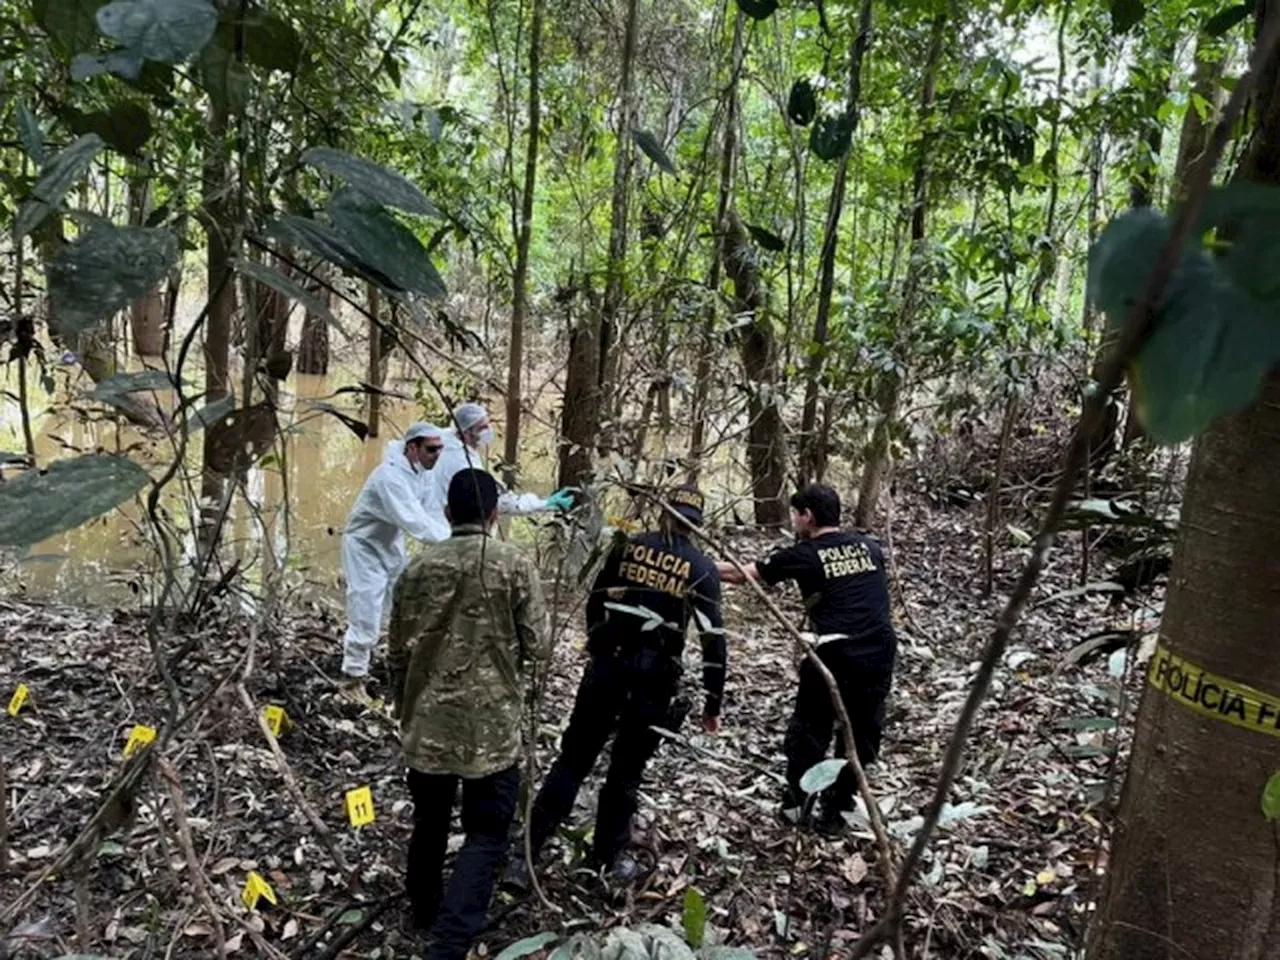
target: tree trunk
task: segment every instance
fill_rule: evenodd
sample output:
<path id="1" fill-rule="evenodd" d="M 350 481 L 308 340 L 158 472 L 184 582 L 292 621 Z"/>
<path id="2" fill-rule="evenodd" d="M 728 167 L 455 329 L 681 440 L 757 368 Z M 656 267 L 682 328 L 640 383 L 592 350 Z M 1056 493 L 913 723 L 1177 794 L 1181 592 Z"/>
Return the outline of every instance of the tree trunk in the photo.
<path id="1" fill-rule="evenodd" d="M 382 386 L 382 370 L 381 327 L 378 321 L 380 314 L 380 298 L 378 288 L 370 283 L 367 287 L 367 308 L 371 316 L 368 325 L 368 362 L 366 382 L 376 390 L 367 394 L 367 416 L 368 436 L 374 438 L 380 435 L 381 394 L 375 391 Z"/>
<path id="2" fill-rule="evenodd" d="M 567 367 L 561 430 L 562 438 L 559 454 L 559 486 L 564 487 L 583 487 L 589 482 L 593 474 L 592 450 L 599 428 L 600 388 L 599 378 L 600 348 L 599 342 L 600 326 L 595 303 L 589 303 L 586 315 L 575 327 L 570 314 L 570 346 Z"/>
<path id="3" fill-rule="evenodd" d="M 165 299 L 159 285 L 130 306 L 130 323 L 135 355 L 140 356 L 161 356 L 164 351 Z M 132 226 L 143 226 L 151 212 L 150 171 L 145 165 L 139 164 L 131 170 L 128 180 L 128 199 L 129 219 Z"/>
<path id="4" fill-rule="evenodd" d="M 930 172 L 929 132 L 936 101 L 936 85 L 944 48 L 946 17 L 938 14 L 933 22 L 922 84 L 918 120 L 921 136 L 913 174 L 913 198 L 911 212 L 911 253 L 904 282 L 901 314 L 898 321 L 899 329 L 910 329 L 919 305 L 924 281 L 924 243 L 926 238 Z M 883 374 L 877 387 L 879 418 L 866 451 L 855 518 L 857 527 L 869 528 L 873 522 L 885 476 L 888 472 L 892 433 L 895 427 L 904 386 L 902 373 L 894 372 Z"/>
<path id="5" fill-rule="evenodd" d="M 638 0 L 628 0 L 622 56 L 619 96 L 619 110 L 612 199 L 611 222 L 603 310 L 600 321 L 599 350 L 600 407 L 602 411 L 611 411 L 619 358 L 614 347 L 624 294 L 628 237 L 628 221 L 631 179 L 634 162 L 635 96 L 634 70 L 638 31 Z M 602 451 L 610 448 L 614 426 L 610 424 L 597 440 Z"/>
<path id="6" fill-rule="evenodd" d="M 1195 675 L 1199 669 L 1280 697 L 1280 572 L 1274 548 L 1280 533 L 1280 505 L 1274 480 L 1280 473 L 1280 369 L 1269 376 L 1260 397 L 1244 412 L 1219 419 L 1195 441 L 1182 510 L 1182 520 L 1160 635 L 1162 648 L 1187 662 L 1188 669 L 1175 672 L 1159 652 L 1142 699 L 1105 890 L 1091 934 L 1089 960 L 1167 960 L 1171 957 L 1217 957 L 1252 960 L 1275 957 L 1280 949 L 1280 824 L 1266 820 L 1259 805 L 1264 788 L 1280 766 L 1276 732 L 1280 725 L 1264 704 L 1231 700 L 1221 687 Z M 1240 179 L 1280 184 L 1280 58 L 1273 57 L 1260 76 L 1257 97 L 1258 133 L 1240 168 Z M 1280 2 L 1269 0 L 1259 5 L 1259 34 L 1267 33 L 1280 13 Z"/>
<path id="7" fill-rule="evenodd" d="M 322 316 L 308 311 L 305 316 L 301 330 L 298 347 L 297 368 L 299 373 L 311 375 L 327 375 L 328 371 L 330 350 L 328 321 Z M 311 293 L 318 297 L 328 305 L 332 306 L 332 296 L 327 287 L 313 283 L 310 287 Z"/>
<path id="8" fill-rule="evenodd" d="M 209 136 L 205 148 L 202 170 L 202 218 L 206 233 L 207 257 L 207 286 L 210 299 L 203 350 L 205 367 L 205 403 L 212 403 L 227 396 L 230 391 L 230 342 L 232 322 L 236 306 L 236 292 L 231 270 L 231 241 L 237 226 L 232 201 L 230 156 L 227 138 L 229 119 L 226 110 L 214 104 L 210 112 Z M 222 500 L 225 477 L 213 467 L 225 442 L 227 422 L 225 418 L 204 431 L 203 446 L 202 500 L 205 511 L 202 542 L 206 551 L 212 548 L 217 531 L 208 525 Z"/>
<path id="9" fill-rule="evenodd" d="M 529 93 L 528 140 L 513 285 L 513 304 L 509 349 L 504 457 L 504 481 L 508 487 L 514 485 L 517 473 L 522 404 L 522 373 L 524 361 L 524 337 L 528 298 L 527 293 L 533 211 L 535 196 L 541 110 L 539 89 L 543 0 L 533 0 L 529 58 Z"/>
<path id="10" fill-rule="evenodd" d="M 748 396 L 748 459 L 751 473 L 755 522 L 762 527 L 781 527 L 788 521 L 788 512 L 783 491 L 786 480 L 785 432 L 780 410 L 777 342 L 766 309 L 765 297 L 745 225 L 731 206 L 723 226 L 724 273 L 734 285 L 735 313 L 740 316 L 750 315 L 750 323 L 741 328 L 740 339 Z"/>
<path id="11" fill-rule="evenodd" d="M 817 430 L 818 396 L 827 347 L 840 223 L 845 196 L 850 148 L 838 160 L 831 191 L 820 258 L 819 296 L 808 367 L 801 427 L 799 469 L 801 485 L 825 473 L 827 452 L 822 437 Z M 856 37 L 850 52 L 844 115 L 853 117 L 855 133 L 859 112 L 860 88 L 862 63 L 871 37 L 872 0 L 863 0 Z"/>
<path id="12" fill-rule="evenodd" d="M 1215 41 L 1202 33 L 1198 36 L 1191 96 L 1184 116 L 1174 173 L 1173 200 L 1180 203 L 1185 197 L 1186 187 L 1194 172 L 1195 166 L 1205 152 L 1211 130 L 1223 103 L 1222 79 L 1225 61 L 1225 51 L 1215 49 Z M 1202 117 L 1197 105 L 1197 98 L 1207 105 L 1206 115 Z"/>

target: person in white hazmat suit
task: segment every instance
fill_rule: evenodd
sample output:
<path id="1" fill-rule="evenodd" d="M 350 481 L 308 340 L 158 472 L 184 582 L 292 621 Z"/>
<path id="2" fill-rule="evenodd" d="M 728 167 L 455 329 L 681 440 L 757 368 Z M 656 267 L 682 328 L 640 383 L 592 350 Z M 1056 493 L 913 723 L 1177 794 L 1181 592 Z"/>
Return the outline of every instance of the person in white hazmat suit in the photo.
<path id="1" fill-rule="evenodd" d="M 449 485 L 455 475 L 462 470 L 472 468 L 484 469 L 485 453 L 494 441 L 494 434 L 486 408 L 479 403 L 463 403 L 454 412 L 454 425 L 443 432 L 444 450 L 430 476 L 435 485 L 433 503 L 437 521 L 448 525 L 443 511 L 447 502 Z M 506 490 L 500 494 L 498 508 L 500 514 L 521 516 L 552 510 L 566 511 L 574 507 L 574 495 L 570 489 L 562 489 L 546 498 L 530 493 L 518 494 Z"/>
<path id="2" fill-rule="evenodd" d="M 382 623 L 382 613 L 395 582 L 407 563 L 405 532 L 423 542 L 438 542 L 449 537 L 452 529 L 436 503 L 437 489 L 433 474 L 444 447 L 444 432 L 429 423 L 414 423 L 399 441 L 388 443 L 383 461 L 368 477 L 357 498 L 345 525 L 341 550 L 342 566 L 347 586 L 348 627 L 344 638 L 342 694 L 347 698 L 366 705 L 370 699 L 365 686 Z"/>

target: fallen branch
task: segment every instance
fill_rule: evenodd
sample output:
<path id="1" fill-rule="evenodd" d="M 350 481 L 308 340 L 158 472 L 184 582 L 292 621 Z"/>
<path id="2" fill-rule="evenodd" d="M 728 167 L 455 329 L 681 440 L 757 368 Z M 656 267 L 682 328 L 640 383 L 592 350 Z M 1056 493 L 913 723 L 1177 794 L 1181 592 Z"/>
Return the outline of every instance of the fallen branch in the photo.
<path id="1" fill-rule="evenodd" d="M 1260 38 L 1249 68 L 1236 85 L 1200 163 L 1195 165 L 1185 205 L 1181 208 L 1145 288 L 1100 373 L 1096 389 L 1087 395 L 1081 417 L 1069 446 L 1051 500 L 1022 573 L 983 650 L 979 668 L 950 741 L 923 824 L 909 850 L 887 908 L 879 921 L 854 946 L 848 960 L 859 960 L 890 936 L 900 936 L 906 894 L 935 830 L 963 758 L 965 744 L 1000 659 L 1041 574 L 1060 527 L 1093 438 L 1112 394 L 1121 384 L 1126 368 L 1141 350 L 1152 330 L 1155 313 L 1201 210 L 1223 150 L 1263 68 L 1269 63 L 1280 39 L 1280 19 L 1276 19 L 1266 35 Z"/>
<path id="2" fill-rule="evenodd" d="M 178 773 L 166 759 L 162 758 L 157 761 L 158 770 L 168 786 L 172 807 L 172 814 L 179 846 L 186 862 L 191 883 L 211 922 L 217 949 L 217 956 L 225 960 L 227 954 L 226 937 L 220 913 L 209 891 L 209 885 L 197 855 L 186 815 L 186 800 Z"/>

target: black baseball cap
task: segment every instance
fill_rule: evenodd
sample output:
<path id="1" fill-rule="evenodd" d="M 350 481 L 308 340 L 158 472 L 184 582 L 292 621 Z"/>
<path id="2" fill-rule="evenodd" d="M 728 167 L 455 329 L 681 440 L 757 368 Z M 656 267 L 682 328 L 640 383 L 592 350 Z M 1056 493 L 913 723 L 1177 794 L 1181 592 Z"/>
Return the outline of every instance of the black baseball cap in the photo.
<path id="1" fill-rule="evenodd" d="M 695 525 L 702 525 L 705 499 L 696 487 L 686 485 L 674 488 L 667 493 L 665 498 L 668 505 L 686 520 Z"/>

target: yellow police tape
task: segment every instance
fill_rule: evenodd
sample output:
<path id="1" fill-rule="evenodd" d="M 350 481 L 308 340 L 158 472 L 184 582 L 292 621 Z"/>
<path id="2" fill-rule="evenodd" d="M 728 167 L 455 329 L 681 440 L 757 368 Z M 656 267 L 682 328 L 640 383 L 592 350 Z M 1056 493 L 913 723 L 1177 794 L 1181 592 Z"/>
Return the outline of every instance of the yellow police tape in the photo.
<path id="1" fill-rule="evenodd" d="M 1152 661 L 1148 677 L 1150 684 L 1178 703 L 1207 717 L 1271 736 L 1280 737 L 1280 697 L 1271 696 L 1247 685 L 1211 673 L 1159 646 Z"/>

